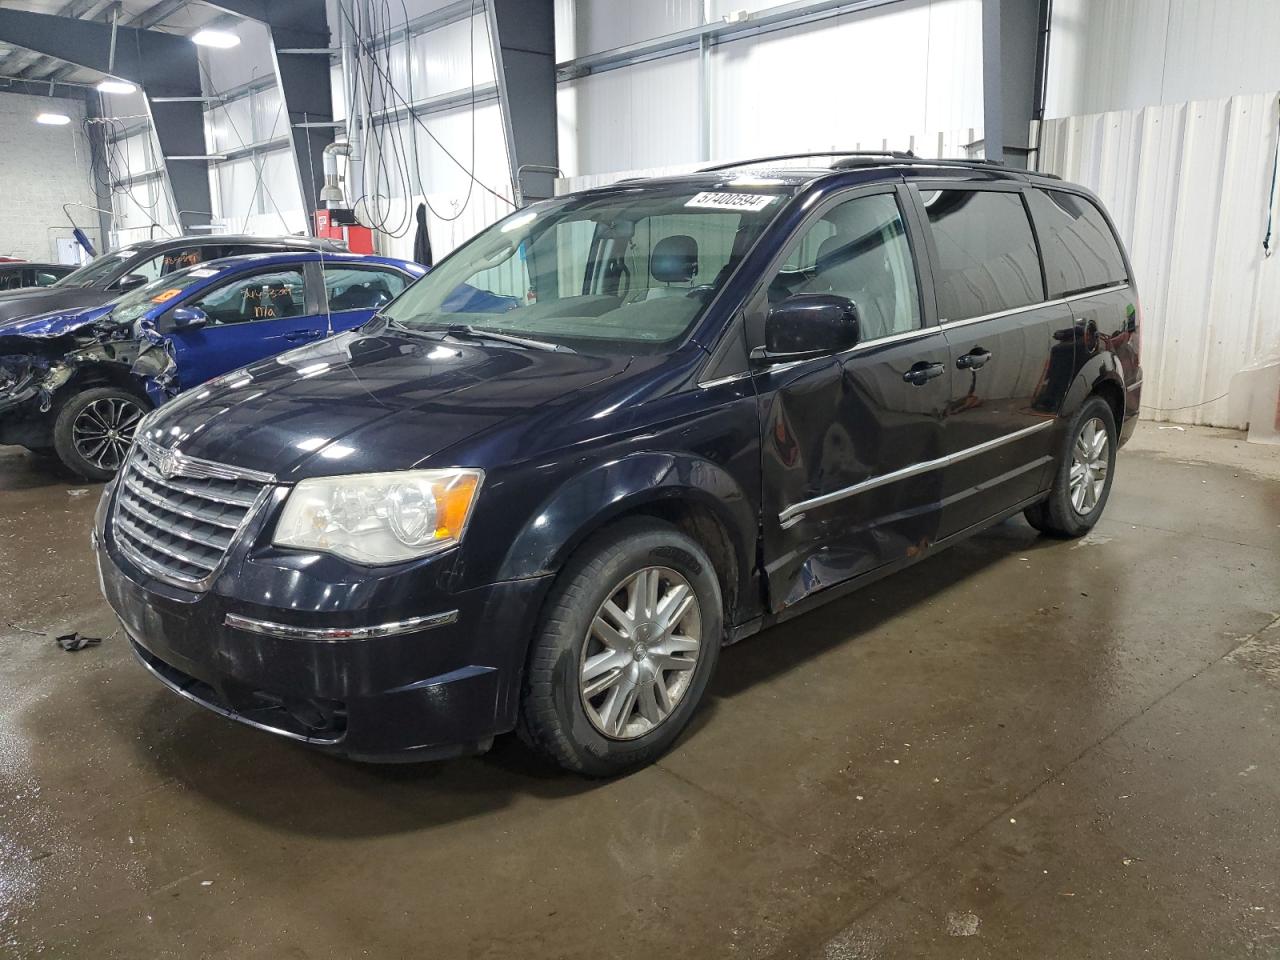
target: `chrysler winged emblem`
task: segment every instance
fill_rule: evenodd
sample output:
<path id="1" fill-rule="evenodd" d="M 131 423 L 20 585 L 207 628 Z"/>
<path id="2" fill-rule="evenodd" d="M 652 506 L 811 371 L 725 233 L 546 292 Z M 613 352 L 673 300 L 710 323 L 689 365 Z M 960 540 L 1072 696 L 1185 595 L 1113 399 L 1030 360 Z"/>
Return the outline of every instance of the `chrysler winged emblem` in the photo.
<path id="1" fill-rule="evenodd" d="M 153 461 L 157 469 L 165 479 L 173 479 L 179 472 L 179 466 L 177 462 L 177 455 L 174 450 L 161 448 L 154 451 Z"/>

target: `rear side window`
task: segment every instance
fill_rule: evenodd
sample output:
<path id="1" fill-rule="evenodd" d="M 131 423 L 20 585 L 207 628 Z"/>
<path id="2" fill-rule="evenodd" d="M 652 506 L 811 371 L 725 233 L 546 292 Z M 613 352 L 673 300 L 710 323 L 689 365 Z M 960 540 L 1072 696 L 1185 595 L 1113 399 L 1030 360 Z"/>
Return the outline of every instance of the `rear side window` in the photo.
<path id="1" fill-rule="evenodd" d="M 398 272 L 388 269 L 326 265 L 324 269 L 325 288 L 330 310 L 336 312 L 347 310 L 375 310 L 388 303 L 404 289 L 408 282 L 406 277 Z"/>
<path id="2" fill-rule="evenodd" d="M 1026 209 L 1019 193 L 952 189 L 921 192 L 937 250 L 934 271 L 940 317 L 945 321 L 954 321 L 1014 309 L 1043 301 L 1045 297 L 1038 253 Z"/>
<path id="3" fill-rule="evenodd" d="M 1044 255 L 1046 276 L 1051 297 L 1064 297 L 1092 289 L 1126 281 L 1128 277 L 1120 247 L 1100 210 L 1086 198 L 1057 190 L 1031 190 L 1029 196 Z"/>

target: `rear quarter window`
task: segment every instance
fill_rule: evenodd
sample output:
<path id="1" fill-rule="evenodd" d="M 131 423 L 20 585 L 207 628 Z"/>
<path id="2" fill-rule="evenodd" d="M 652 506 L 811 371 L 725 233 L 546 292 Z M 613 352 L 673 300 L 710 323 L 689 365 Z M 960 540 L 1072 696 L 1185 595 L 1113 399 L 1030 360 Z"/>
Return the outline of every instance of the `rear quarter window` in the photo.
<path id="1" fill-rule="evenodd" d="M 1063 191 L 1035 189 L 1027 192 L 1043 252 L 1049 297 L 1058 298 L 1126 281 L 1128 277 L 1120 247 L 1104 216 L 1094 203 L 1085 197 Z"/>

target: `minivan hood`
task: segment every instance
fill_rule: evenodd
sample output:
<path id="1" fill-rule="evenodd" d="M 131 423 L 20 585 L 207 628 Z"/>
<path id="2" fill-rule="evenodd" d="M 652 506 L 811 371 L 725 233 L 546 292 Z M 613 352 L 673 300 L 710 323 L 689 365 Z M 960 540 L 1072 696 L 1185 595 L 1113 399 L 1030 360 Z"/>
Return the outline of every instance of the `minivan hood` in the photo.
<path id="1" fill-rule="evenodd" d="M 443 340 L 384 329 L 373 332 L 353 331 L 219 377 L 164 406 L 146 425 L 144 437 L 165 447 L 175 447 L 188 456 L 269 473 L 286 482 L 313 476 L 406 469 L 486 429 L 517 420 L 546 405 L 581 398 L 583 390 L 617 376 L 629 366 L 629 357 L 541 351 L 472 341 Z"/>
<path id="2" fill-rule="evenodd" d="M 72 311 L 101 305 L 114 298 L 110 292 L 88 288 L 74 288 L 45 287 L 21 289 L 0 294 L 0 322 L 52 312 Z"/>

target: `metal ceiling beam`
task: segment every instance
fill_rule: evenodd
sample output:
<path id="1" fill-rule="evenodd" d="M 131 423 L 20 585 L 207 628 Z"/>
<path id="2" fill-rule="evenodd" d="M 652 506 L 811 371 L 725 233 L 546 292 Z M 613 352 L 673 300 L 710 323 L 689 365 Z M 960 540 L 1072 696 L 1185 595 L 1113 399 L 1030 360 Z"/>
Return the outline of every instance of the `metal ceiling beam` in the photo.
<path id="1" fill-rule="evenodd" d="M 114 64 L 110 63 L 112 27 L 98 22 L 0 8 L 0 40 L 98 72 L 109 73 L 135 83 L 141 88 L 162 154 L 176 217 L 183 228 L 209 224 L 211 205 L 207 161 L 174 160 L 170 157 L 203 155 L 206 151 L 203 106 L 200 102 L 161 102 L 158 98 L 202 96 L 196 48 L 186 37 L 117 25 Z"/>

